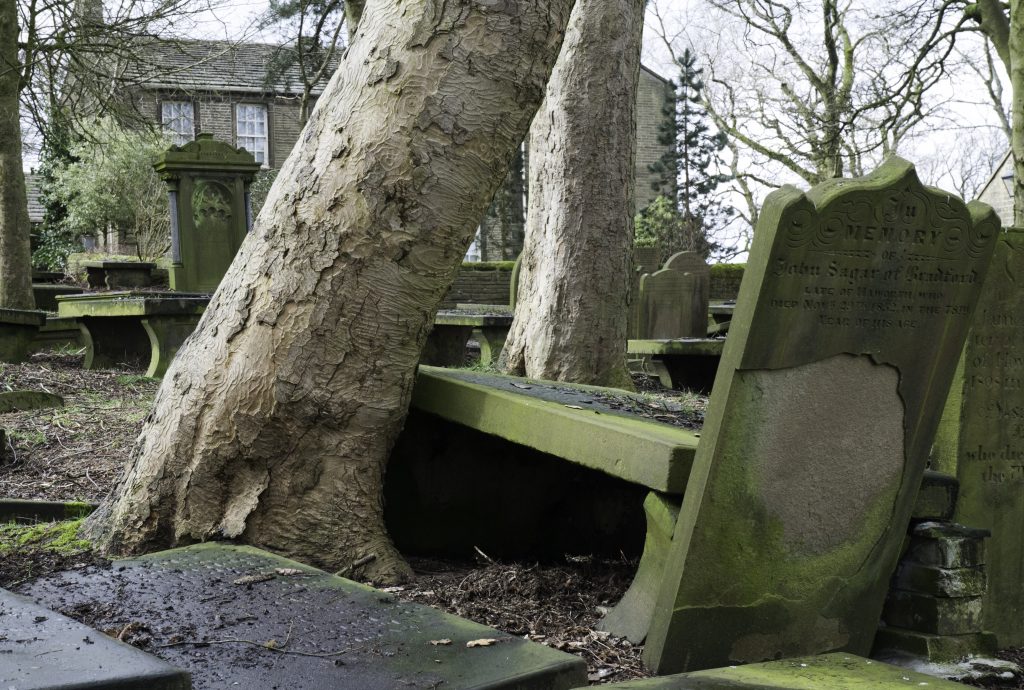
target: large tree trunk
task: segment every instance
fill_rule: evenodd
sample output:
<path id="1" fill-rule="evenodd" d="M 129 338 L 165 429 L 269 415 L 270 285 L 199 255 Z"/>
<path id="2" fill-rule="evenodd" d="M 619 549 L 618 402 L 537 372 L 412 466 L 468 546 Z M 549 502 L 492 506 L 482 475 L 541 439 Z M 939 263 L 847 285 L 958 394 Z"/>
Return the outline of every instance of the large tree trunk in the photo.
<path id="1" fill-rule="evenodd" d="M 502 354 L 507 372 L 541 378 L 611 386 L 630 386 L 625 360 L 630 266 L 631 262 L 635 143 L 635 106 L 644 0 L 579 0 L 574 10 L 563 49 L 547 87 L 545 100 L 531 128 L 529 155 L 529 193 L 526 232 L 514 324 Z"/>
<path id="2" fill-rule="evenodd" d="M 18 10 L 16 0 L 0 0 L 0 308 L 19 309 L 33 309 L 35 305 L 31 284 L 31 258 L 28 209 L 25 181 L 22 165 L 22 141 L 20 127 L 19 98 L 20 64 L 18 58 Z"/>
<path id="3" fill-rule="evenodd" d="M 166 374 L 137 451 L 114 496 L 89 523 L 89 533 L 112 553 L 130 553 L 215 538 L 236 538 L 325 567 L 340 568 L 366 556 L 376 557 L 362 573 L 379 582 L 403 578 L 409 571 L 387 537 L 382 514 L 382 483 L 388 454 L 406 414 L 417 361 L 436 310 L 453 279 L 476 226 L 527 129 L 560 45 L 573 0 L 522 0 L 499 3 L 371 0 L 360 19 L 358 39 L 318 102 L 300 139 L 278 176 L 264 208 L 199 325 Z"/>

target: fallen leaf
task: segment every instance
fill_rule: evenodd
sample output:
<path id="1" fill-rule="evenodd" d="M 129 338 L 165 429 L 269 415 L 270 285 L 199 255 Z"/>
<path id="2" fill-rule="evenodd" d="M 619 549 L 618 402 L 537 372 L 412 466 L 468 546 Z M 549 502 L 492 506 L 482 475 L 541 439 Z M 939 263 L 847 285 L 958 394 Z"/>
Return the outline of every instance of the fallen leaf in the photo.
<path id="1" fill-rule="evenodd" d="M 293 576 L 303 574 L 302 570 L 294 568 L 278 568 L 274 570 L 276 574 L 282 576 Z"/>
<path id="2" fill-rule="evenodd" d="M 444 639 L 432 640 L 429 643 L 435 646 L 446 646 L 452 644 L 452 640 L 447 638 L 442 638 Z"/>
<path id="3" fill-rule="evenodd" d="M 491 646 L 495 644 L 497 640 L 492 638 L 480 638 L 482 639 L 473 640 L 466 643 L 466 647 L 470 648 L 477 647 L 482 647 Z"/>

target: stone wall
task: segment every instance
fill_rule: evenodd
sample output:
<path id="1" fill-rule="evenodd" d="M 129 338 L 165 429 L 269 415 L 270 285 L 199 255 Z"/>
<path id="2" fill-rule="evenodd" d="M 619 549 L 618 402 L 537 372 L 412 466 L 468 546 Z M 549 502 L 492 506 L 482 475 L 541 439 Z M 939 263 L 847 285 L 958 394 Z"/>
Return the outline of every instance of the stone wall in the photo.
<path id="1" fill-rule="evenodd" d="M 458 303 L 489 304 L 509 305 L 509 290 L 512 262 L 496 262 L 494 263 L 464 264 L 457 275 L 452 287 L 442 303 L 442 308 L 452 308 Z"/>

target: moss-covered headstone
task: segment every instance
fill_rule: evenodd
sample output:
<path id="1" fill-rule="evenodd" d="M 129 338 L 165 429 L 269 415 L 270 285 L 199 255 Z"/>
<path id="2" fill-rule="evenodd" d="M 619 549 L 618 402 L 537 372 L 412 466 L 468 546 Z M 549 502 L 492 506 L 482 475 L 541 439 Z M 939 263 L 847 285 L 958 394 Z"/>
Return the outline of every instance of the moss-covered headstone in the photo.
<path id="1" fill-rule="evenodd" d="M 1002 236 L 996 248 L 954 385 L 951 389 L 945 417 L 935 445 L 935 462 L 942 470 L 959 477 L 960 491 L 955 519 L 965 525 L 991 530 L 985 565 L 989 582 L 984 602 L 984 627 L 996 634 L 1002 646 L 1024 645 L 1024 348 L 1024 229 L 1010 229 Z"/>
<path id="2" fill-rule="evenodd" d="M 790 186 L 769 195 L 760 217 L 750 257 L 673 540 L 645 650 L 645 661 L 660 674 L 839 650 L 867 655 L 927 460 L 927 455 L 999 230 L 996 214 L 982 203 L 967 207 L 952 195 L 922 187 L 910 163 L 893 158 L 866 178 L 825 182 L 805 194 Z"/>
<path id="3" fill-rule="evenodd" d="M 215 291 L 247 233 L 252 221 L 249 200 L 249 184 L 261 167 L 247 151 L 213 139 L 211 134 L 199 134 L 196 140 L 181 146 L 173 146 L 163 154 L 154 167 L 169 187 L 171 218 L 171 242 L 172 266 L 168 272 L 171 290 L 199 293 L 209 293 Z"/>

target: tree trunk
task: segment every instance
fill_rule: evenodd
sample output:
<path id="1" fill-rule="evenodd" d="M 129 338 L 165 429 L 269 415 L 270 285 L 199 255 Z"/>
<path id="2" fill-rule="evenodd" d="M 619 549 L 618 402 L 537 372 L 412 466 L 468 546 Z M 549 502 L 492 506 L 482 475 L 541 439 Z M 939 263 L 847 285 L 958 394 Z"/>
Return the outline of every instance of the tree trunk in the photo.
<path id="1" fill-rule="evenodd" d="M 1024 0 L 1011 0 L 1008 42 L 1008 53 L 1010 61 L 1009 71 L 1011 86 L 1011 115 L 1012 123 L 1011 144 L 1014 163 L 1014 227 L 1024 227 Z"/>
<path id="2" fill-rule="evenodd" d="M 548 85 L 545 101 L 531 128 L 529 155 L 529 195 L 525 239 L 514 324 L 502 355 L 506 371 L 519 375 L 600 385 L 630 386 L 625 363 L 635 169 L 635 104 L 644 0 L 577 0 L 563 49 Z"/>
<path id="3" fill-rule="evenodd" d="M 0 0 L 0 308 L 17 309 L 34 309 L 35 305 L 31 284 L 31 264 L 30 233 L 26 187 L 22 164 L 22 141 L 20 127 L 19 96 L 20 66 L 18 58 L 18 9 L 16 0 Z"/>
<path id="4" fill-rule="evenodd" d="M 365 0 L 345 0 L 345 5 L 344 10 L 347 27 L 348 45 L 351 46 L 355 39 L 358 27 L 365 5 Z"/>
<path id="5" fill-rule="evenodd" d="M 383 521 L 382 484 L 388 454 L 406 414 L 417 361 L 436 310 L 453 279 L 476 226 L 530 123 L 561 42 L 573 0 L 484 3 L 428 1 L 393 3 L 381 0 L 368 3 L 347 58 L 327 87 L 270 192 L 268 200 L 195 332 L 178 354 L 164 380 L 134 456 L 114 495 L 89 523 L 89 532 L 111 553 L 124 554 L 218 538 L 235 538 L 335 570 L 366 556 L 376 557 L 362 573 L 377 581 L 395 581 L 410 573 L 388 539 Z"/>

